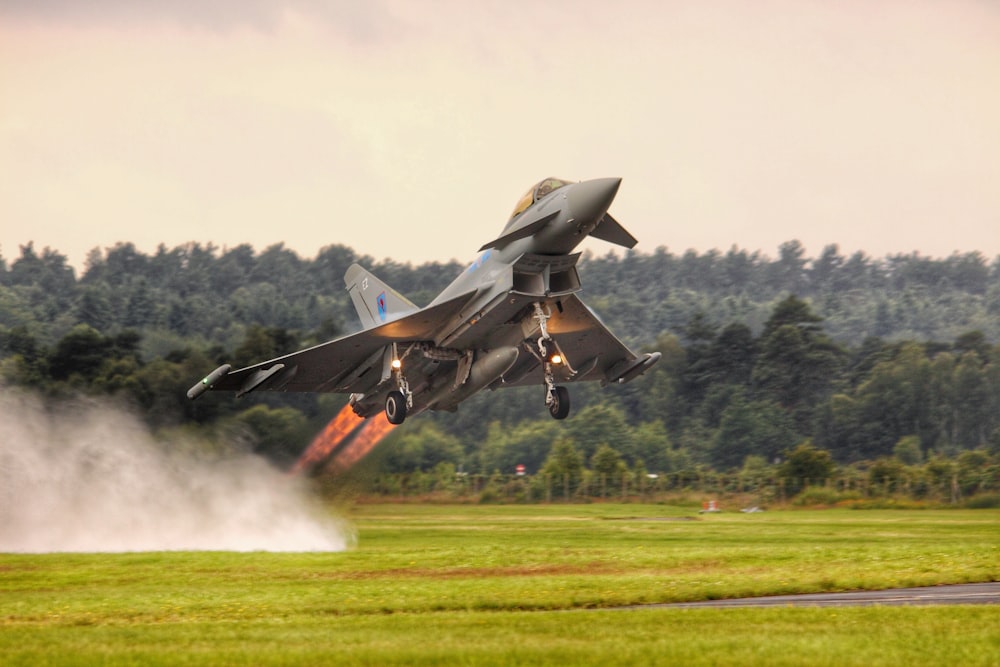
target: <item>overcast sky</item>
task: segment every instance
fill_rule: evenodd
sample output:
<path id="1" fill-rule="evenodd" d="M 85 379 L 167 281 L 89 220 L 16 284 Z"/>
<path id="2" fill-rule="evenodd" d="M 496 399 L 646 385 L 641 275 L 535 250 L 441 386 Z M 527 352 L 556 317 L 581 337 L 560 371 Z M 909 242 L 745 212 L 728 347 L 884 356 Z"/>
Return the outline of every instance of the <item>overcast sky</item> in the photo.
<path id="1" fill-rule="evenodd" d="M 377 258 L 416 262 L 472 258 L 480 244 L 497 235 L 522 191 L 546 175 L 576 180 L 607 176 L 625 178 L 611 212 L 640 240 L 639 250 L 728 249 L 734 245 L 776 256 L 779 243 L 798 238 L 814 258 L 827 243 L 876 256 L 915 251 L 938 258 L 976 249 L 991 259 L 1000 253 L 1000 4 L 991 0 L 793 0 L 490 2 L 187 0 L 0 0 L 0 253 L 10 262 L 28 241 L 61 251 L 80 269 L 88 250 L 128 240 L 145 253 L 193 240 L 228 247 L 249 242 L 259 250 L 279 241 L 310 259 L 325 245 L 340 243 Z M 586 246 L 602 254 L 609 246 L 592 240 Z"/>

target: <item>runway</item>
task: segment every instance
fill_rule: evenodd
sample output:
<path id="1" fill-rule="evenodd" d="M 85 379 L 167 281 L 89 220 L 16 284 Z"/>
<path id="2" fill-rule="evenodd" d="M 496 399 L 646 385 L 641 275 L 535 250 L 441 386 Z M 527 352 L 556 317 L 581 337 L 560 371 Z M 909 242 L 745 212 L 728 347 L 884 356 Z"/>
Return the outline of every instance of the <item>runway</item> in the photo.
<path id="1" fill-rule="evenodd" d="M 675 603 L 629 606 L 621 609 L 686 608 L 803 607 L 891 606 L 951 605 L 968 604 L 1000 604 L 1000 582 L 891 589 L 876 591 L 856 591 L 837 593 L 806 594 Z"/>

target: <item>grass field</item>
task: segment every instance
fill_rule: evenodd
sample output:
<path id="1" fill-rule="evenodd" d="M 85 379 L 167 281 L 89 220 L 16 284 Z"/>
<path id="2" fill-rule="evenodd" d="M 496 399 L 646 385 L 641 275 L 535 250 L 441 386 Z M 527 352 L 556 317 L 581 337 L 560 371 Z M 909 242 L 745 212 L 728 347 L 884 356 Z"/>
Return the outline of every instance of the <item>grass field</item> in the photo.
<path id="1" fill-rule="evenodd" d="M 362 505 L 343 510 L 357 534 L 357 547 L 342 553 L 165 552 L 121 554 L 0 555 L 0 664 L 581 664 L 1000 665 L 1000 606 L 829 609 L 605 610 L 620 605 L 762 595 L 1000 580 L 1000 511 L 798 511 L 695 516 L 690 510 L 661 505 L 595 505 L 487 506 Z"/>

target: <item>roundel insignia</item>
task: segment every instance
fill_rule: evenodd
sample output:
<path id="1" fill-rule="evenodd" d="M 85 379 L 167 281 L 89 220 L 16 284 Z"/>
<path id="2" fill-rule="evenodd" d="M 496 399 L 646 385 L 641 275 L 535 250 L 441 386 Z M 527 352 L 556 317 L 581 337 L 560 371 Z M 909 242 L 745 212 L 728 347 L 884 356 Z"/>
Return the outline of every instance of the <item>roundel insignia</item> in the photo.
<path id="1" fill-rule="evenodd" d="M 386 296 L 385 292 L 381 292 L 376 299 L 378 314 L 381 321 L 385 322 L 387 317 L 387 311 Z"/>

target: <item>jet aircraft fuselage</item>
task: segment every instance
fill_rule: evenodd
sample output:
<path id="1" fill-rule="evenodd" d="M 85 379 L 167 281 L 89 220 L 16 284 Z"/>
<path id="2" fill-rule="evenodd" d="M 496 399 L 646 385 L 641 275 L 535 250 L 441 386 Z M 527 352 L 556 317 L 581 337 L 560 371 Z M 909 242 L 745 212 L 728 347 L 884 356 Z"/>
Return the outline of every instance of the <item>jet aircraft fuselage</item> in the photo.
<path id="1" fill-rule="evenodd" d="M 420 309 L 357 264 L 350 267 L 344 277 L 364 330 L 319 346 L 232 372 L 228 366 L 218 368 L 187 393 L 192 399 L 210 389 L 235 391 L 240 395 L 259 390 L 350 392 L 354 412 L 365 418 L 383 409 L 392 424 L 426 409 L 455 409 L 459 403 L 482 389 L 538 383 L 544 385 L 546 404 L 554 418 L 565 419 L 569 410 L 569 393 L 558 381 L 598 380 L 605 384 L 627 382 L 654 365 L 660 353 L 634 354 L 607 330 L 575 294 L 581 287 L 576 265 L 580 255 L 571 253 L 587 235 L 631 248 L 637 242 L 607 211 L 619 188 L 620 178 L 604 178 L 575 183 L 549 178 L 538 183 L 521 198 L 500 236 L 483 245 L 476 260 L 427 306 Z"/>

